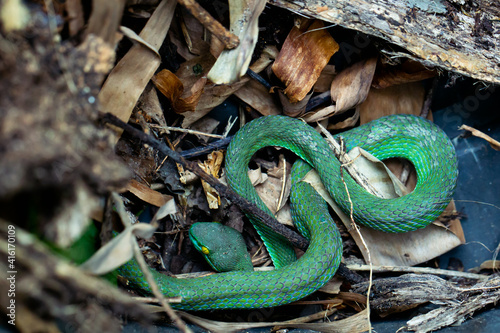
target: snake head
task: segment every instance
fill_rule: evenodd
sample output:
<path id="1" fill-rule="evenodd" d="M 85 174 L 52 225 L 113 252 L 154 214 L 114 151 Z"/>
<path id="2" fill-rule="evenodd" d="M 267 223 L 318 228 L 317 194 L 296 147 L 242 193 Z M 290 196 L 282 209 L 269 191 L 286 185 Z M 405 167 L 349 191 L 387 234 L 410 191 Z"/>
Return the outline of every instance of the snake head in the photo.
<path id="1" fill-rule="evenodd" d="M 245 270 L 252 271 L 253 267 L 250 256 L 248 252 L 242 236 L 239 232 L 232 228 L 216 222 L 197 222 L 190 227 L 189 236 L 194 246 L 204 257 L 214 270 L 221 272 L 240 270 Z"/>

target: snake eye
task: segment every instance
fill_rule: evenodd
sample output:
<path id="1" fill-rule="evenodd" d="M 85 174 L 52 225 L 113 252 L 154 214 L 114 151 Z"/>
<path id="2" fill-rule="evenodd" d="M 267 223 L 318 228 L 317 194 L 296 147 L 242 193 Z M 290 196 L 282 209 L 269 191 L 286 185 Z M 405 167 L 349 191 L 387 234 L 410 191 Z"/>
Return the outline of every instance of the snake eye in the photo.
<path id="1" fill-rule="evenodd" d="M 208 255 L 210 252 L 208 248 L 204 246 L 201 247 L 201 252 L 206 255 Z"/>

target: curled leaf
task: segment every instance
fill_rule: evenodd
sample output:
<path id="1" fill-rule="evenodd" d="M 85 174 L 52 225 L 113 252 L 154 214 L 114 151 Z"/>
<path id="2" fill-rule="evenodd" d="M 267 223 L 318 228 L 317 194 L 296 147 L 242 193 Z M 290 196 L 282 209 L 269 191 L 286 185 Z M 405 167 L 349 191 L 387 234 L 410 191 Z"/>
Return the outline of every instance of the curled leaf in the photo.
<path id="1" fill-rule="evenodd" d="M 286 39 L 279 55 L 272 67 L 273 72 L 287 87 L 284 92 L 288 97 L 291 103 L 295 103 L 304 99 L 316 82 L 322 71 L 327 64 L 333 54 L 338 51 L 339 46 L 324 27 L 323 23 L 318 20 L 313 21 L 308 21 L 300 27 L 293 27 Z"/>
<path id="2" fill-rule="evenodd" d="M 170 100 L 174 110 L 178 113 L 183 113 L 189 111 L 194 111 L 200 99 L 203 92 L 203 89 L 207 81 L 206 77 L 200 77 L 194 84 L 190 86 L 190 89 L 185 92 L 183 83 L 175 74 L 166 69 L 164 69 L 153 77 L 152 80 L 158 90 Z"/>

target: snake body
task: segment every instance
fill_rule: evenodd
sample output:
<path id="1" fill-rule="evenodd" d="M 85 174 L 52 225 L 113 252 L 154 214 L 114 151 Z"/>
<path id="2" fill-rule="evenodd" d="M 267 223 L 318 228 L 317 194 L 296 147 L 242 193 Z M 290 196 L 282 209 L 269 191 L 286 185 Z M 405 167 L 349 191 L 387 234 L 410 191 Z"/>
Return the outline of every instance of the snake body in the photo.
<path id="1" fill-rule="evenodd" d="M 272 214 L 258 196 L 247 175 L 248 164 L 255 151 L 267 146 L 280 146 L 291 150 L 305 162 L 295 162 L 292 173 L 293 186 L 291 191 L 292 215 L 300 231 L 311 241 L 305 254 L 297 260 L 292 247 L 283 237 L 274 233 L 253 216 L 248 216 L 265 243 L 276 267 L 274 271 L 254 272 L 238 271 L 217 274 L 195 279 L 177 279 L 152 271 L 161 290 L 167 297 L 181 297 L 183 301 L 172 305 L 177 308 L 189 310 L 202 310 L 232 308 L 260 308 L 281 305 L 303 298 L 323 286 L 334 274 L 340 262 L 342 250 L 341 239 L 335 224 L 329 215 L 326 204 L 309 184 L 298 181 L 313 167 L 318 173 L 329 193 L 345 212 L 350 212 L 350 201 L 353 204 L 353 214 L 356 221 L 372 228 L 388 232 L 404 232 L 424 227 L 436 219 L 448 204 L 454 192 L 458 173 L 455 151 L 448 137 L 436 125 L 422 118 L 406 115 L 398 115 L 381 118 L 341 134 L 345 141 L 348 150 L 356 146 L 363 148 L 381 160 L 393 157 L 400 157 L 410 160 L 416 169 L 418 181 L 413 192 L 395 199 L 383 199 L 369 194 L 345 172 L 342 178 L 340 172 L 341 166 L 322 137 L 311 127 L 299 120 L 281 116 L 267 116 L 252 121 L 239 130 L 231 142 L 226 155 L 226 168 L 228 183 L 233 190 L 256 204 L 267 213 Z M 146 294 L 152 294 L 135 261 L 121 267 L 120 274 L 127 278 L 132 286 Z M 344 181 L 348 189 L 350 200 L 344 186 Z"/>

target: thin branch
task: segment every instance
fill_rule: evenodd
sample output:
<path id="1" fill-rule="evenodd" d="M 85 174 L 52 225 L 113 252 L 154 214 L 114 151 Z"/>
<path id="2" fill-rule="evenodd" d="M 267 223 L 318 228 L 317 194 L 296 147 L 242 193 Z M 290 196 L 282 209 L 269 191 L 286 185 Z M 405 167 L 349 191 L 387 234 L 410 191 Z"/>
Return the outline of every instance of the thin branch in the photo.
<path id="1" fill-rule="evenodd" d="M 398 266 L 381 266 L 373 265 L 372 267 L 374 272 L 380 273 L 384 272 L 413 273 L 424 273 L 436 275 L 441 275 L 453 277 L 464 278 L 479 280 L 484 280 L 488 279 L 488 276 L 484 275 L 466 272 L 454 271 L 441 269 L 437 269 L 428 267 L 420 267 Z M 345 266 L 352 271 L 369 271 L 371 266 L 367 265 L 351 264 Z"/>
<path id="2" fill-rule="evenodd" d="M 153 128 L 157 128 L 162 129 L 169 131 L 175 131 L 182 132 L 190 134 L 199 135 L 216 138 L 224 138 L 225 136 L 217 134 L 205 133 L 203 132 L 190 129 L 181 128 L 177 127 L 167 126 L 158 125 L 150 124 L 149 126 Z"/>

